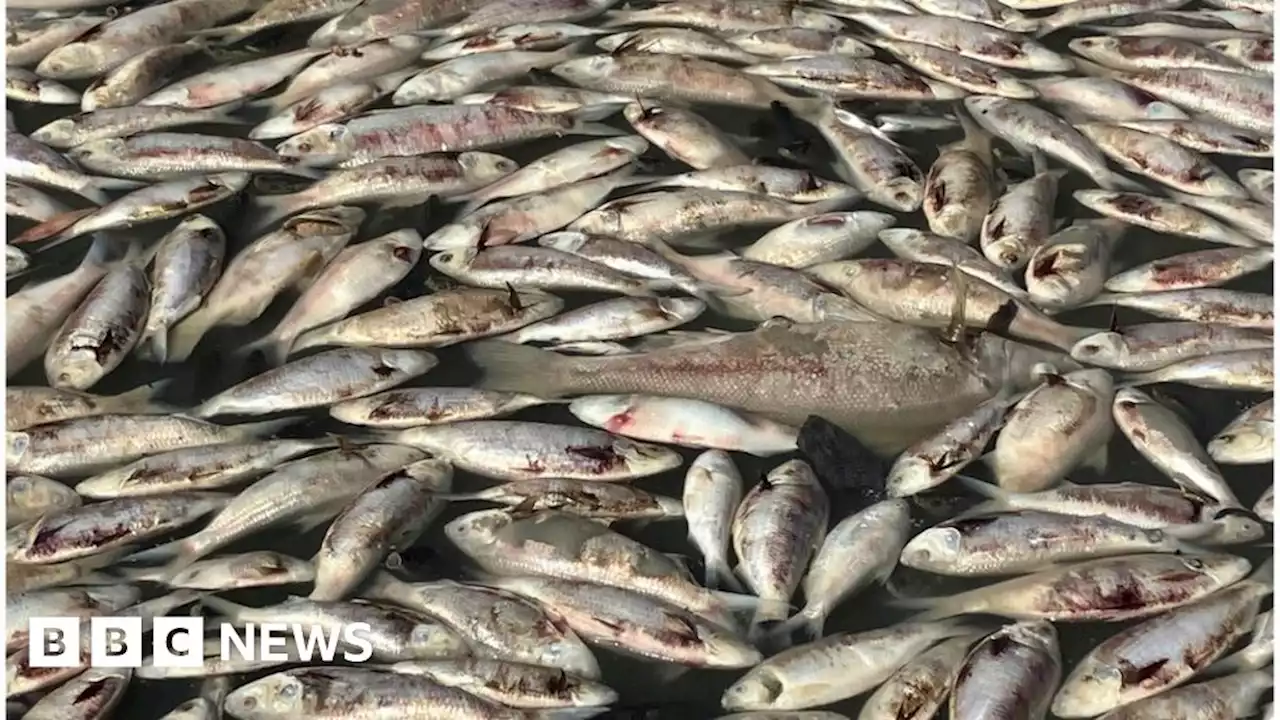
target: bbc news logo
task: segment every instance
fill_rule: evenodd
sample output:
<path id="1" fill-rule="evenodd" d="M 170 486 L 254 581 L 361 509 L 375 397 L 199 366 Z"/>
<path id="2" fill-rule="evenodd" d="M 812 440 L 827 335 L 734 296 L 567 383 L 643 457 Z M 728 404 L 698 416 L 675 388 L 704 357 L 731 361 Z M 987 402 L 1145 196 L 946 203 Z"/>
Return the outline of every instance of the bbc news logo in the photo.
<path id="1" fill-rule="evenodd" d="M 350 623 L 338 629 L 299 624 L 273 623 L 249 623 L 241 625 L 218 623 L 217 630 L 219 659 L 224 662 L 257 661 L 286 663 L 291 661 L 332 663 L 340 660 L 351 663 L 366 662 L 372 657 L 371 629 L 368 623 Z M 90 617 L 87 633 L 83 631 L 81 619 L 76 617 L 31 618 L 29 625 L 29 666 L 35 668 L 71 668 L 84 666 L 88 647 L 87 662 L 90 667 L 117 668 L 137 668 L 143 665 L 145 632 L 142 617 Z M 206 625 L 203 617 L 155 617 L 151 623 L 150 664 L 159 667 L 190 668 L 201 667 L 206 659 Z"/>

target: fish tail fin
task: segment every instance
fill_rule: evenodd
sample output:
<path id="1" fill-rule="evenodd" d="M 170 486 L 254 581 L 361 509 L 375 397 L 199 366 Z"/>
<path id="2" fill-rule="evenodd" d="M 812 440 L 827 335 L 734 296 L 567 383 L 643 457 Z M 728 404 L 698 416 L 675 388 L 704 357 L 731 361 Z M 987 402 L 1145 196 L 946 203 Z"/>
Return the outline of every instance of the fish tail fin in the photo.
<path id="1" fill-rule="evenodd" d="M 304 207 L 298 206 L 295 201 L 299 193 L 276 195 L 253 195 L 249 202 L 250 207 L 246 227 L 251 233 L 263 232 Z"/>
<path id="2" fill-rule="evenodd" d="M 132 414 L 159 414 L 171 412 L 175 410 L 173 406 L 160 402 L 156 399 L 172 384 L 173 379 L 165 379 L 143 385 L 128 391 L 113 396 L 114 403 L 124 412 Z"/>
<path id="3" fill-rule="evenodd" d="M 726 589 L 734 593 L 743 593 L 745 588 L 724 559 L 706 561 L 705 574 L 706 587 L 717 587 Z"/>
<path id="4" fill-rule="evenodd" d="M 806 643 L 821 638 L 826 619 L 825 613 L 810 610 L 806 608 L 777 625 L 768 632 L 767 636 L 774 645 L 781 643 L 790 645 L 792 637 L 797 630 L 802 631 Z"/>
<path id="5" fill-rule="evenodd" d="M 247 440 L 273 437 L 282 430 L 297 424 L 305 420 L 304 416 L 299 415 L 288 417 L 240 424 L 233 426 L 237 433 Z"/>
<path id="6" fill-rule="evenodd" d="M 487 389 L 526 393 L 546 398 L 556 398 L 570 393 L 573 389 L 572 380 L 565 371 L 570 363 L 582 360 L 565 357 L 551 351 L 495 340 L 486 340 L 470 344 L 464 348 L 471 362 L 484 372 L 479 385 Z"/>
<path id="7" fill-rule="evenodd" d="M 181 572 L 202 558 L 214 549 L 213 545 L 205 543 L 202 533 L 198 532 L 179 541 L 175 545 L 176 555 L 164 565 L 159 574 L 164 581 L 172 580 Z"/>
<path id="8" fill-rule="evenodd" d="M 171 362 L 179 363 L 187 360 L 203 338 L 218 322 L 219 316 L 213 312 L 207 307 L 198 309 L 179 322 L 171 331 L 171 336 L 166 339 L 166 359 Z"/>
<path id="9" fill-rule="evenodd" d="M 771 634 L 769 625 L 787 619 L 790 614 L 790 607 L 788 602 L 784 600 L 773 600 L 759 599 L 752 617 L 748 634 L 748 639 L 754 644 L 758 644 Z"/>
<path id="10" fill-rule="evenodd" d="M 168 337 L 169 329 L 165 326 L 152 331 L 141 338 L 138 344 L 138 353 L 140 357 L 151 359 L 161 364 L 166 364 L 168 357 Z"/>

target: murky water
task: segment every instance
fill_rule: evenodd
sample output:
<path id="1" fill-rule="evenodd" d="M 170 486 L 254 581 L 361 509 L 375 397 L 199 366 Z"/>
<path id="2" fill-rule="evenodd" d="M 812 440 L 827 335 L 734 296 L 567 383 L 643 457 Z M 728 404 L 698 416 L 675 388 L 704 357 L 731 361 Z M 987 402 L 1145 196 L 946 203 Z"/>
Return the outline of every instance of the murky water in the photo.
<path id="1" fill-rule="evenodd" d="M 282 298 L 263 319 L 245 328 L 216 330 L 207 337 L 191 360 L 177 367 L 161 367 L 132 358 L 92 390 L 108 395 L 163 378 L 172 379 L 164 399 L 182 406 L 192 405 L 264 368 L 256 358 L 239 356 L 236 351 L 271 328 L 293 300 Z M 701 720 L 719 715 L 719 697 L 739 672 L 690 671 L 674 678 L 657 666 L 599 651 L 604 681 L 622 693 L 621 703 L 603 718 Z M 1261 396 L 1167 385 L 1154 388 L 1159 397 L 1183 409 L 1197 436 L 1205 441 Z M 445 520 L 481 505 L 461 502 L 449 508 L 406 559 L 413 580 L 461 576 L 460 562 L 440 532 Z M 910 613 L 894 608 L 887 592 L 879 588 L 852 599 L 831 616 L 826 632 L 872 629 L 904 618 Z M 195 693 L 195 685 L 183 682 L 135 682 L 115 717 L 142 720 L 158 717 Z M 1202 248 L 1202 243 L 1131 229 L 1112 264 L 1116 271 L 1159 257 Z M 415 227 L 425 235 L 454 217 L 455 209 L 432 205 L 415 211 L 390 213 L 373 209 L 359 240 L 402 227 Z M 761 125 L 765 114 L 736 111 L 707 112 L 707 116 L 742 138 L 759 158 L 775 157 L 774 135 Z M 1112 439 L 1106 480 L 1169 484 L 1118 433 Z M 625 528 L 626 533 L 664 552 L 688 555 L 698 577 L 701 565 L 680 521 Z M 302 537 L 290 529 L 275 530 L 226 549 L 230 552 L 271 548 L 310 558 L 324 533 L 323 527 Z M 467 385 L 476 375 L 457 348 L 439 349 L 440 366 L 408 385 Z M 8 285 L 10 293 L 23 284 L 68 271 L 83 254 L 90 238 L 83 238 L 36 260 L 34 273 Z M 1272 479 L 1272 467 L 1264 465 L 1221 468 L 1242 501 L 1249 507 Z M 1121 629 L 1119 625 L 1080 625 L 1060 633 L 1067 667 L 1101 639 Z M 898 591 L 913 595 L 935 595 L 971 585 L 899 569 L 893 581 Z M 228 258 L 253 239 L 240 229 L 245 209 L 233 201 L 204 210 L 228 231 Z M 958 138 L 957 134 L 904 135 L 899 139 L 923 170 L 928 168 L 939 147 Z M 442 281 L 424 261 L 388 295 L 402 298 L 418 296 Z M 1070 192 L 1082 186 L 1079 174 L 1073 172 L 1060 189 L 1057 218 L 1068 221 L 1091 214 L 1072 200 Z M 499 151 L 523 163 L 581 138 L 567 138 Z M 680 497 L 683 470 L 639 481 L 643 487 L 662 494 Z M 28 132 L 60 114 L 44 108 L 13 108 L 20 131 Z M 577 424 L 565 407 L 549 406 L 519 412 L 517 419 Z M 1064 314 L 1064 323 L 1105 328 L 1111 310 L 1095 308 Z M 761 459 L 737 455 L 744 478 L 751 482 L 789 456 Z M 947 518 L 937 508 L 958 506 L 951 501 L 920 503 L 912 513 L 921 528 Z M 231 595 L 232 600 L 257 604 L 282 599 L 288 592 L 306 594 L 306 587 Z M 1274 287 L 1270 273 L 1260 273 L 1228 287 L 1267 293 Z M 342 431 L 321 410 L 300 432 Z M 14 384 L 44 384 L 39 361 L 12 380 Z M 694 325 L 740 329 L 744 324 L 706 314 Z M 459 472 L 454 485 L 461 492 L 486 485 L 487 481 Z M 833 497 L 833 523 L 850 512 L 855 498 Z M 172 227 L 172 221 L 138 229 L 139 238 L 155 238 Z M 850 108 L 865 114 L 897 110 L 903 106 L 852 104 Z M 1256 562 L 1270 555 L 1271 548 L 1260 546 L 1237 550 Z M 900 215 L 899 226 L 926 228 L 922 214 Z M 571 307 L 603 298 L 585 293 L 563 295 Z M 1138 312 L 1120 310 L 1120 325 L 1149 321 Z M 831 708 L 856 718 L 861 698 Z M 727 239 L 734 246 L 751 243 L 760 232 Z M 236 133 L 224 126 L 188 129 L 192 132 Z M 817 162 L 830 162 L 820 141 L 812 152 Z M 648 173 L 679 171 L 673 164 L 659 162 Z M 1069 36 L 1063 34 L 1050 44 L 1060 50 Z M 1232 174 L 1241 166 L 1217 157 Z M 10 236 L 26 228 L 9 223 Z M 867 254 L 888 255 L 879 245 Z M 684 450 L 687 461 L 698 453 Z M 865 203 L 858 209 L 881 209 Z M 620 117 L 610 122 L 625 128 Z M 1088 474 L 1072 478 L 1088 482 Z"/>

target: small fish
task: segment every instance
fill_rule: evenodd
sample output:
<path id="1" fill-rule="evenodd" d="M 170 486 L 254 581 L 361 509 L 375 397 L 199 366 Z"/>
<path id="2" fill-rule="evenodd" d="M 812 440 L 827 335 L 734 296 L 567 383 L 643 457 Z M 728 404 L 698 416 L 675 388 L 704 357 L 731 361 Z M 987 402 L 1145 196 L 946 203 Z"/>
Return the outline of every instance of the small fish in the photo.
<path id="1" fill-rule="evenodd" d="M 995 193 L 990 137 L 962 113 L 959 119 L 965 135 L 963 140 L 942 148 L 925 178 L 923 210 L 930 230 L 936 234 L 970 242 L 978 237 L 987 209 L 991 207 Z"/>
<path id="2" fill-rule="evenodd" d="M 256 415 L 318 407 L 387 390 L 425 373 L 438 364 L 436 356 L 423 350 L 390 350 L 355 348 L 341 348 L 326 351 L 295 360 L 244 381 L 213 396 L 191 411 L 194 416 L 207 418 L 222 415 Z"/>
<path id="3" fill-rule="evenodd" d="M 40 127 L 31 134 L 31 138 L 58 150 L 65 150 L 97 140 L 124 137 L 140 133 L 152 132 L 189 125 L 216 124 L 236 125 L 244 122 L 229 113 L 233 110 L 226 107 L 197 110 L 168 107 L 136 106 L 92 111 L 54 120 Z"/>
<path id="4" fill-rule="evenodd" d="M 1109 292 L 1138 293 L 1187 290 L 1224 285 L 1236 279 L 1267 268 L 1275 261 L 1273 248 L 1239 248 L 1231 247 L 1185 253 L 1151 261 L 1108 278 L 1105 287 Z"/>
<path id="5" fill-rule="evenodd" d="M 743 498 L 742 477 L 731 456 L 721 450 L 707 450 L 699 455 L 691 464 L 685 475 L 682 502 L 690 539 L 703 557 L 705 586 L 709 588 L 718 586 L 737 591 L 742 587 L 729 565 L 728 552 L 734 515 Z"/>
<path id="6" fill-rule="evenodd" d="M 336 446 L 336 440 L 329 438 L 313 439 L 284 439 L 249 442 L 231 442 L 199 447 L 185 448 L 151 455 L 82 480 L 75 487 L 75 491 L 86 498 L 99 499 L 165 494 L 176 491 L 215 490 L 241 483 L 245 480 L 265 474 L 284 462 L 316 450 Z"/>
<path id="7" fill-rule="evenodd" d="M 361 493 L 332 522 L 315 557 L 315 582 L 309 599 L 315 601 L 334 601 L 349 597 L 389 554 L 412 546 L 445 506 L 438 495 L 452 490 L 452 467 L 445 461 L 430 459 L 411 464 L 398 472 L 384 477 Z"/>
<path id="8" fill-rule="evenodd" d="M 790 221 L 771 230 L 739 252 L 744 260 L 795 269 L 801 269 L 824 263 L 849 259 L 872 245 L 880 234 L 896 222 L 896 217 L 888 213 L 871 211 L 825 213 Z"/>
<path id="9" fill-rule="evenodd" d="M 985 257 L 998 266 L 1010 270 L 1020 269 L 1028 263 L 1032 255 L 1046 242 L 1052 231 L 1054 215 L 1053 209 L 1057 196 L 1058 181 L 1067 173 L 1061 170 L 1049 170 L 1043 153 L 1034 152 L 1035 175 L 1029 179 L 1011 186 L 992 205 L 983 220 L 979 238 L 979 245 Z"/>
<path id="10" fill-rule="evenodd" d="M 478 288 L 457 288 L 389 305 L 344 319 L 299 335 L 293 347 L 295 352 L 318 346 L 337 345 L 356 347 L 442 347 L 480 338 L 507 333 L 534 322 L 556 315 L 565 305 L 560 298 L 540 292 L 519 292 Z"/>
<path id="11" fill-rule="evenodd" d="M 1192 431 L 1174 412 L 1161 405 L 1148 395 L 1134 388 L 1124 388 L 1117 392 L 1113 406 L 1113 412 L 1117 426 L 1129 439 L 1140 454 L 1176 483 L 1185 487 L 1190 492 L 1208 496 L 1225 506 L 1239 507 L 1240 503 L 1219 470 Z"/>
<path id="12" fill-rule="evenodd" d="M 501 504 L 511 508 L 513 513 L 534 513 L 549 510 L 561 511 L 610 523 L 617 520 L 657 520 L 683 516 L 681 501 L 668 497 L 653 495 L 624 483 L 607 483 L 590 480 L 522 479 L 471 493 L 437 493 L 437 499 L 453 501 L 486 501 Z"/>
<path id="13" fill-rule="evenodd" d="M 985 720 L 989 718 L 1044 718 L 1052 701 L 1052 693 L 1062 678 L 1062 661 L 1057 632 L 1052 624 L 1042 621 L 1030 621 L 1007 625 L 978 643 L 965 659 L 956 677 L 949 703 L 950 717 L 954 720 Z"/>
<path id="14" fill-rule="evenodd" d="M 983 454 L 990 441 L 1004 424 L 1006 414 L 1013 403 L 1011 398 L 1001 395 L 980 404 L 970 412 L 955 419 L 936 434 L 925 438 L 908 448 L 895 460 L 885 479 L 886 490 L 891 497 L 907 497 L 941 485 Z"/>
<path id="15" fill-rule="evenodd" d="M 776 630 L 777 634 L 787 634 L 793 627 L 802 626 L 809 641 L 821 638 L 826 619 L 842 603 L 870 587 L 887 580 L 898 563 L 898 559 L 909 539 L 911 528 L 910 506 L 904 499 L 889 499 L 872 505 L 840 521 L 829 531 L 815 555 L 803 582 L 805 606 Z"/>
<path id="16" fill-rule="evenodd" d="M 929 528 L 913 537 L 903 548 L 901 562 L 905 566 L 946 576 L 971 577 L 1014 575 L 1031 572 L 1051 564 L 1078 561 L 1108 556 L 1155 552 L 1178 552 L 1187 549 L 1178 539 L 1159 530 L 1136 527 L 1104 517 L 1081 517 L 1028 510 L 1013 513 L 973 514 Z"/>
<path id="17" fill-rule="evenodd" d="M 495 479 L 511 481 L 524 479 L 553 478 L 605 481 L 623 481 L 656 474 L 679 466 L 680 458 L 676 451 L 658 445 L 636 442 L 596 429 L 534 422 L 499 420 L 479 420 L 445 425 L 425 426 L 381 433 L 388 440 L 418 448 L 450 460 L 457 468 Z"/>
<path id="18" fill-rule="evenodd" d="M 698 170 L 746 165 L 750 162 L 748 156 L 724 133 L 708 120 L 690 111 L 677 107 L 637 103 L 628 104 L 624 110 L 624 115 L 635 131 L 672 158 Z"/>
<path id="19" fill-rule="evenodd" d="M 611 269 L 572 254 L 550 248 L 515 245 L 502 245 L 481 250 L 473 248 L 447 250 L 431 256 L 428 261 L 431 267 L 470 286 L 495 289 L 509 287 L 537 290 L 572 290 L 616 293 L 640 296 L 653 294 L 647 282 L 626 276 Z"/>
<path id="20" fill-rule="evenodd" d="M 1209 389 L 1238 390 L 1270 393 L 1274 387 L 1274 354 L 1272 348 L 1264 350 L 1251 350 L 1232 352 L 1190 359 L 1157 370 L 1130 375 L 1124 380 L 1131 385 L 1141 385 L 1164 382 L 1178 383 Z"/>
<path id="21" fill-rule="evenodd" d="M 1247 191 L 1204 156 L 1167 138 L 1122 127 L 1098 123 L 1085 123 L 1076 126 L 1078 130 L 1091 140 L 1106 155 L 1127 171 L 1150 178 L 1182 192 L 1199 195 L 1249 198 Z"/>
<path id="22" fill-rule="evenodd" d="M 1053 698 L 1053 715 L 1064 718 L 1092 717 L 1161 693 L 1185 682 L 1207 668 L 1249 632 L 1259 611 L 1259 604 L 1272 592 L 1269 572 L 1267 578 L 1237 584 L 1196 603 L 1178 608 L 1165 615 L 1147 620 L 1108 638 L 1089 652 L 1071 671 Z"/>
<path id="23" fill-rule="evenodd" d="M 123 63 L 92 83 L 86 90 L 80 102 L 81 109 L 86 112 L 117 108 L 132 108 L 193 64 L 193 56 L 206 55 L 209 49 L 193 41 L 152 47 L 130 58 Z M 214 108 L 218 113 L 225 112 L 227 108 Z"/>
<path id="24" fill-rule="evenodd" d="M 226 495 L 211 493 L 175 493 L 152 497 L 116 499 L 67 509 L 63 512 L 43 517 L 30 526 L 9 529 L 6 558 L 11 562 L 31 564 L 52 564 L 96 555 L 172 532 L 224 507 L 229 499 Z"/>
<path id="25" fill-rule="evenodd" d="M 94 287 L 51 340 L 44 359 L 45 374 L 52 387 L 84 391 L 92 387 L 118 367 L 134 348 L 143 330 L 150 309 L 150 288 L 147 276 L 143 269 L 133 264 L 124 264 L 112 270 Z"/>
<path id="26" fill-rule="evenodd" d="M 74 390 L 32 386 L 7 386 L 5 392 L 5 430 L 16 431 L 47 423 L 105 414 L 140 414 L 169 412 L 172 408 L 158 401 L 157 397 L 168 385 L 164 383 L 152 383 L 119 394 L 107 396 L 84 393 Z"/>
<path id="27" fill-rule="evenodd" d="M 1206 153 L 1252 157 L 1270 158 L 1274 155 L 1270 134 L 1256 133 L 1213 122 L 1184 119 L 1144 119 L 1134 118 L 1118 123 L 1124 127 L 1165 137 L 1191 149 Z"/>
<path id="28" fill-rule="evenodd" d="M 1111 219 L 1077 221 L 1049 237 L 1030 257 L 1024 275 L 1028 298 L 1039 307 L 1059 311 L 1081 306 L 1095 298 L 1102 293 L 1110 271 L 1113 254 L 1128 229 L 1124 223 Z"/>
<path id="29" fill-rule="evenodd" d="M 516 343 L 542 342 L 562 345 L 568 343 L 619 340 L 648 335 L 677 327 L 696 319 L 706 308 L 706 302 L 692 298 L 670 298 L 622 297 L 591 304 L 526 326 L 501 338 Z"/>
<path id="30" fill-rule="evenodd" d="M 420 387 L 391 390 L 333 404 L 328 410 L 331 416 L 347 424 L 384 428 L 408 428 L 426 425 L 499 418 L 525 408 L 546 404 L 545 400 L 529 395 L 450 387 Z"/>
<path id="31" fill-rule="evenodd" d="M 1115 392 L 1111 375 L 1105 370 L 1086 369 L 1062 375 L 1047 375 L 1039 387 L 1028 393 L 1011 408 L 996 440 L 990 463 L 1000 488 L 1016 492 L 1035 492 L 1052 486 L 1083 462 L 1105 468 L 1107 445 L 1114 427 L 1111 415 L 1111 402 Z"/>
<path id="32" fill-rule="evenodd" d="M 1214 288 L 1198 288 L 1188 290 L 1147 293 L 1111 293 L 1102 295 L 1088 304 L 1095 305 L 1108 304 L 1136 309 L 1162 319 L 1213 324 L 1268 332 L 1274 330 L 1274 314 L 1270 295 Z"/>
<path id="33" fill-rule="evenodd" d="M 921 43 L 883 38 L 878 38 L 873 41 L 875 46 L 884 49 L 921 74 L 934 80 L 957 87 L 972 93 L 986 94 L 1017 99 L 1033 99 L 1039 96 L 1036 89 L 1011 73 L 1001 68 L 952 51 Z"/>
<path id="34" fill-rule="evenodd" d="M 956 621 L 908 622 L 859 633 L 841 632 L 773 655 L 740 678 L 725 691 L 720 703 L 726 710 L 793 710 L 831 704 L 866 692 L 878 686 L 902 667 L 939 641 L 973 633 L 973 628 Z"/>
<path id="35" fill-rule="evenodd" d="M 748 492 L 735 514 L 732 526 L 732 543 L 739 562 L 737 572 L 761 600 L 752 620 L 752 629 L 758 631 L 763 622 L 786 619 L 791 598 L 801 581 L 805 568 L 825 539 L 829 514 L 829 500 L 809 465 L 799 460 L 792 460 L 776 467 Z M 749 709 L 729 705 L 726 709 Z"/>
<path id="36" fill-rule="evenodd" d="M 458 688 L 478 697 L 507 707 L 537 709 L 607 706 L 617 701 L 619 694 L 603 684 L 567 673 L 562 670 L 535 665 L 480 658 L 465 658 L 456 660 L 409 661 L 392 664 L 387 669 L 395 673 L 425 676 L 444 686 Z"/>

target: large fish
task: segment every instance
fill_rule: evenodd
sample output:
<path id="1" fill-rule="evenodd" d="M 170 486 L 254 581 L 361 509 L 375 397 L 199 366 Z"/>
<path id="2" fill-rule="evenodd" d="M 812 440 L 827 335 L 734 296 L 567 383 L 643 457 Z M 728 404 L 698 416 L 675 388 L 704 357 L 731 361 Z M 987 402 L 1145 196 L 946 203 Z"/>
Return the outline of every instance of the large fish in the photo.
<path id="1" fill-rule="evenodd" d="M 819 415 L 841 426 L 878 452 L 895 453 L 1009 386 L 1025 390 L 1032 384 L 1031 369 L 1037 362 L 1060 362 L 1060 356 L 990 334 L 980 336 L 971 348 L 948 345 L 930 331 L 891 323 L 843 323 L 793 324 L 775 321 L 713 343 L 682 345 L 648 353 L 603 357 L 569 357 L 503 342 L 477 342 L 469 348 L 471 359 L 486 372 L 482 384 L 488 388 L 535 393 L 542 397 L 582 394 L 638 393 L 699 399 L 756 412 L 793 425 L 800 425 L 808 415 Z"/>

